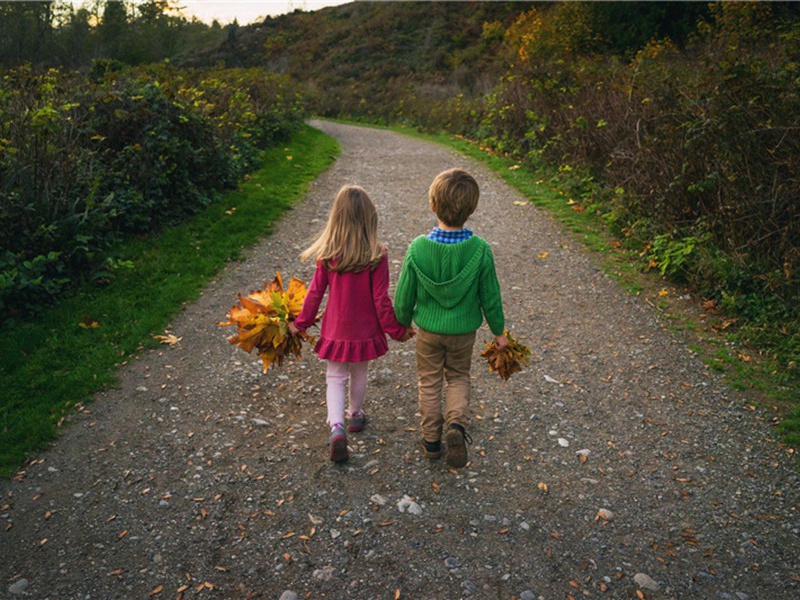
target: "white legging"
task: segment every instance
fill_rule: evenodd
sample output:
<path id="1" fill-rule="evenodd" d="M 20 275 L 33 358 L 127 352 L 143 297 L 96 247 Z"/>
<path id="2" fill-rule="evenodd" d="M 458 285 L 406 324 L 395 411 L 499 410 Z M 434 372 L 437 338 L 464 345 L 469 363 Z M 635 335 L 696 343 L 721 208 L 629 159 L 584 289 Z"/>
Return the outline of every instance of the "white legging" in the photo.
<path id="1" fill-rule="evenodd" d="M 349 378 L 349 403 L 347 412 L 348 416 L 361 411 L 366 391 L 369 361 L 354 363 L 340 363 L 327 361 L 327 372 L 326 376 L 327 390 L 326 394 L 328 415 L 327 422 L 330 427 L 338 423 L 343 424 L 345 416 L 345 404 L 347 383 Z"/>

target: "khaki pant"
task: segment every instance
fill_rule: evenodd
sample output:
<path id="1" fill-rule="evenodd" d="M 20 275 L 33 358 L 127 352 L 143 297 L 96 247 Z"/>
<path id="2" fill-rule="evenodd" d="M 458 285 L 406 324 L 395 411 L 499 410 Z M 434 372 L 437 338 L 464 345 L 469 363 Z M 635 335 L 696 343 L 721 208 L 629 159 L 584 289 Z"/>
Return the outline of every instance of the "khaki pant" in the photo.
<path id="1" fill-rule="evenodd" d="M 472 352 L 477 332 L 456 335 L 436 334 L 418 328 L 416 339 L 416 355 L 418 378 L 419 408 L 422 416 L 421 427 L 424 438 L 428 441 L 441 440 L 443 424 L 447 426 L 454 422 L 466 428 L 470 421 L 470 372 Z M 443 415 L 441 400 L 444 381 L 447 382 Z"/>

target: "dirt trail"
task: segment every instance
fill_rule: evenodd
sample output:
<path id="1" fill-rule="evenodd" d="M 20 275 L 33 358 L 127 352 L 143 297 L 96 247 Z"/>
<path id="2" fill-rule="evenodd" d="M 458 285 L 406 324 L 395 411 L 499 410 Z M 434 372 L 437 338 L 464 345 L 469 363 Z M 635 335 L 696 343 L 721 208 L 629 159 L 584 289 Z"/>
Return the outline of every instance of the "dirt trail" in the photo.
<path id="1" fill-rule="evenodd" d="M 21 481 L 2 481 L 0 596 L 14 598 L 233 598 L 397 598 L 417 599 L 486 598 L 676 598 L 787 599 L 800 597 L 800 487 L 794 458 L 768 441 L 775 436 L 761 413 L 743 408 L 744 399 L 707 370 L 680 340 L 668 333 L 649 308 L 620 290 L 558 225 L 534 207 L 514 205 L 523 198 L 484 167 L 441 147 L 388 132 L 328 123 L 314 124 L 341 141 L 343 156 L 310 187 L 308 195 L 244 261 L 233 265 L 171 323 L 181 345 L 147 354 L 124 367 L 119 387 L 97 397 Z M 313 266 L 300 263 L 296 255 L 324 223 L 332 198 L 343 183 L 364 185 L 379 207 L 382 237 L 389 248 L 394 283 L 408 243 L 435 224 L 427 206 L 427 188 L 437 172 L 455 165 L 472 170 L 481 186 L 480 206 L 468 226 L 493 244 L 509 326 L 533 348 L 534 364 L 506 384 L 488 372 L 475 349 L 471 465 L 455 474 L 442 461 L 428 462 L 418 448 L 413 344 L 391 342 L 390 353 L 372 365 L 365 432 L 350 435 L 351 461 L 340 467 L 325 460 L 324 367 L 315 356 L 263 375 L 258 359 L 229 346 L 217 323 L 234 302 L 236 293 L 257 287 L 277 270 L 309 280 Z M 490 339 L 484 326 L 477 339 Z"/>

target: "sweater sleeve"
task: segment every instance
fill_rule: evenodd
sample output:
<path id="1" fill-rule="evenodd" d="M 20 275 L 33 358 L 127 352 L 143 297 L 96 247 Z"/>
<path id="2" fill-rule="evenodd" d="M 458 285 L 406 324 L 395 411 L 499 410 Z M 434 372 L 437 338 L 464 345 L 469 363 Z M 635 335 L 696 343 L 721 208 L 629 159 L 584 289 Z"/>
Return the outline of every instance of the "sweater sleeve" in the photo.
<path id="1" fill-rule="evenodd" d="M 404 259 L 395 293 L 394 308 L 395 314 L 399 322 L 407 328 L 411 325 L 414 310 L 416 302 L 416 273 L 411 266 L 411 261 L 409 257 L 410 248 Z"/>
<path id="2" fill-rule="evenodd" d="M 372 273 L 371 282 L 373 300 L 381 327 L 385 333 L 395 340 L 399 340 L 406 332 L 406 328 L 398 322 L 390 299 L 388 295 L 389 278 L 388 261 L 388 257 L 385 253 L 378 265 Z"/>
<path id="3" fill-rule="evenodd" d="M 490 329 L 494 335 L 500 335 L 504 333 L 505 324 L 500 287 L 497 275 L 491 248 L 487 243 L 480 274 L 479 283 L 479 296 L 482 310 L 487 323 Z"/>
<path id="4" fill-rule="evenodd" d="M 328 285 L 328 272 L 324 265 L 318 262 L 301 310 L 294 322 L 298 330 L 303 331 L 315 323 L 317 314 Z"/>

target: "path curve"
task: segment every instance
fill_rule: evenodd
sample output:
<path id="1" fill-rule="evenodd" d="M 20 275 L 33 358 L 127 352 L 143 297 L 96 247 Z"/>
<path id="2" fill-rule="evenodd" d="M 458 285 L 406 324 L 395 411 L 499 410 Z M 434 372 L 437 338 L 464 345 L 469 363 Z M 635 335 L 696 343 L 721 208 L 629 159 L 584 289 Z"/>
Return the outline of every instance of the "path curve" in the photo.
<path id="1" fill-rule="evenodd" d="M 687 598 L 786 599 L 800 597 L 798 478 L 793 458 L 769 440 L 775 436 L 761 413 L 743 408 L 743 401 L 666 330 L 649 308 L 620 290 L 570 236 L 536 207 L 514 205 L 523 198 L 486 168 L 437 145 L 385 131 L 315 121 L 343 144 L 341 158 L 310 187 L 307 197 L 241 263 L 233 264 L 173 321 L 172 331 L 183 339 L 179 347 L 152 352 L 124 367 L 119 387 L 97 397 L 22 480 L 1 482 L 0 515 L 8 524 L 0 534 L 2 593 L 9 597 L 70 598 L 204 598 L 283 597 L 378 599 L 399 597 L 411 599 L 490 598 L 637 598 Z M 533 348 L 534 364 L 506 384 L 487 371 L 475 348 L 472 466 L 452 474 L 442 460 L 430 463 L 419 452 L 412 347 L 391 341 L 390 353 L 372 366 L 367 408 L 371 419 L 365 432 L 350 437 L 352 459 L 342 467 L 325 460 L 324 367 L 313 355 L 294 365 L 262 375 L 259 361 L 226 344 L 226 331 L 216 326 L 240 291 L 252 290 L 278 270 L 310 280 L 313 266 L 300 263 L 296 255 L 324 222 L 333 196 L 344 183 L 362 184 L 378 204 L 383 241 L 389 246 L 393 283 L 410 240 L 433 226 L 426 190 L 436 173 L 456 165 L 474 173 L 481 187 L 480 206 L 468 226 L 493 243 L 509 326 Z M 484 325 L 478 340 L 491 337 Z"/>

